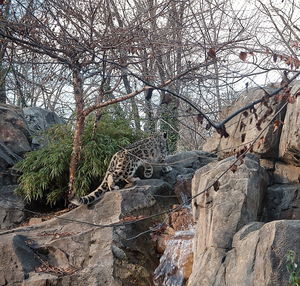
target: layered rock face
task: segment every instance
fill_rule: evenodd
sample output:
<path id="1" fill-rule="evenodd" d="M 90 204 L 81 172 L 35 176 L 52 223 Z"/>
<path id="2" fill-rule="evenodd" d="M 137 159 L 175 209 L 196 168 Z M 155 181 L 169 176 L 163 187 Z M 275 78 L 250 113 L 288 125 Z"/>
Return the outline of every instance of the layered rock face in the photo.
<path id="1" fill-rule="evenodd" d="M 21 156 L 26 152 L 30 151 L 31 147 L 30 142 L 31 142 L 29 129 L 25 120 L 24 115 L 20 109 L 13 107 L 8 105 L 0 104 L 0 173 L 0 184 L 2 185 L 11 183 L 8 181 L 13 178 L 8 169 L 10 167 L 18 161 L 21 160 Z"/>
<path id="2" fill-rule="evenodd" d="M 289 164 L 295 166 L 300 167 L 300 130 L 299 126 L 300 118 L 300 101 L 299 96 L 294 104 L 290 104 L 288 105 L 284 121 L 287 123 L 283 127 L 281 137 L 280 136 L 279 153 L 280 159 Z M 300 85 L 295 85 L 292 89 L 291 93 L 296 94 L 299 90 L 300 86 Z M 300 183 L 300 177 L 299 180 Z"/>
<path id="3" fill-rule="evenodd" d="M 16 107 L 4 104 L 0 104 L 0 170 L 6 170 L 18 161 L 25 153 L 34 149 L 35 148 L 40 146 L 37 137 L 41 131 L 48 129 L 51 125 L 58 124 L 63 124 L 63 120 L 58 117 L 54 112 L 49 111 L 36 107 L 30 107 L 23 110 Z"/>
<path id="4" fill-rule="evenodd" d="M 35 107 L 26 108 L 22 110 L 16 107 L 4 104 L 0 104 L 0 206 L 2 207 L 0 211 L 0 229 L 13 227 L 20 223 L 24 217 L 24 213 L 21 211 L 14 208 L 14 203 L 20 210 L 24 206 L 23 202 L 14 195 L 13 191 L 17 182 L 18 175 L 11 168 L 15 163 L 22 159 L 25 153 L 40 147 L 42 143 L 38 136 L 40 132 L 45 130 L 54 124 L 60 124 L 64 122 L 53 112 L 48 111 Z"/>
<path id="5" fill-rule="evenodd" d="M 193 204 L 193 212 L 195 221 L 197 221 L 196 232 L 196 238 L 194 246 L 194 254 L 196 258 L 193 266 L 193 270 L 189 285 L 233 285 L 231 284 L 220 284 L 222 275 L 220 270 L 226 260 L 227 253 L 232 247 L 233 238 L 236 232 L 249 223 L 257 220 L 262 208 L 262 203 L 264 192 L 268 183 L 268 176 L 266 172 L 259 164 L 258 159 L 253 156 L 247 156 L 243 165 L 239 167 L 235 173 L 225 171 L 228 170 L 235 159 L 230 158 L 217 163 L 212 163 L 198 170 L 195 175 L 192 182 L 192 186 L 193 195 L 201 194 L 195 200 Z M 223 172 L 226 172 L 224 176 L 219 179 L 219 189 L 210 188 L 207 192 L 202 193 L 212 181 L 219 177 Z"/>
<path id="6" fill-rule="evenodd" d="M 193 207 L 194 218 L 197 223 L 196 228 L 196 238 L 194 242 L 194 261 L 193 270 L 188 285 L 193 286 L 227 285 L 234 286 L 253 285 L 257 286 L 270 285 L 287 285 L 289 277 L 286 267 L 286 255 L 290 249 L 300 254 L 300 220 L 278 220 L 288 208 L 295 204 L 295 196 L 297 196 L 297 186 L 286 185 L 279 194 L 278 185 L 267 187 L 271 182 L 271 178 L 260 164 L 258 158 L 252 154 L 245 157 L 245 163 L 239 167 L 235 173 L 226 173 L 219 181 L 219 189 L 210 188 L 207 192 L 202 193 L 211 182 L 229 168 L 234 158 L 229 158 L 216 163 L 212 163 L 198 170 L 195 175 L 192 182 L 193 195 L 200 194 L 195 200 Z M 273 199 L 274 191 L 278 193 L 277 197 Z M 261 222 L 264 219 L 272 222 L 267 223 Z"/>
<path id="7" fill-rule="evenodd" d="M 220 285 L 253 285 L 257 286 L 270 285 L 288 285 L 289 277 L 287 270 L 287 266 L 286 257 L 289 250 L 294 250 L 298 255 L 300 248 L 300 220 L 278 220 L 266 224 L 260 223 L 252 223 L 248 224 L 233 236 L 232 250 L 227 253 L 226 258 L 218 274 Z"/>
<path id="8" fill-rule="evenodd" d="M 256 155 L 247 155 L 243 164 L 234 172 L 229 169 L 235 157 L 226 158 L 236 151 L 242 144 L 252 140 L 258 136 L 260 132 L 255 126 L 257 122 L 253 115 L 242 115 L 226 127 L 230 137 L 225 139 L 215 135 L 205 145 L 206 150 L 218 152 L 221 161 L 209 164 L 196 172 L 192 182 L 192 194 L 196 196 L 193 206 L 193 212 L 196 225 L 196 237 L 194 241 L 194 261 L 193 270 L 188 282 L 188 286 L 249 286 L 275 286 L 288 285 L 289 277 L 286 257 L 290 249 L 296 253 L 296 264 L 300 262 L 300 171 L 299 158 L 300 150 L 299 139 L 300 113 L 299 109 L 300 97 L 298 96 L 294 104 L 288 104 L 286 110 L 281 113 L 277 120 L 283 122 L 282 130 L 274 127 L 273 123 L 267 127 L 260 144 L 255 144 L 253 150 Z M 225 117 L 240 107 L 257 98 L 255 93 L 251 99 L 243 97 L 239 99 L 235 106 L 225 113 Z M 223 175 L 218 181 L 217 187 L 206 190 L 207 186 L 217 180 L 220 175 Z M 291 90 L 292 95 L 298 94 L 300 86 L 298 82 Z M 262 105 L 257 108 L 257 112 L 264 113 L 268 107 Z M 247 124 L 241 127 L 241 121 Z"/>
<path id="9" fill-rule="evenodd" d="M 50 127 L 57 124 L 64 124 L 64 120 L 61 119 L 56 113 L 37 107 L 28 107 L 23 109 L 24 116 L 30 132 L 32 136 L 32 140 L 31 145 L 33 149 L 39 148 L 44 145 L 43 139 L 39 133 L 42 131 L 46 130 Z"/>

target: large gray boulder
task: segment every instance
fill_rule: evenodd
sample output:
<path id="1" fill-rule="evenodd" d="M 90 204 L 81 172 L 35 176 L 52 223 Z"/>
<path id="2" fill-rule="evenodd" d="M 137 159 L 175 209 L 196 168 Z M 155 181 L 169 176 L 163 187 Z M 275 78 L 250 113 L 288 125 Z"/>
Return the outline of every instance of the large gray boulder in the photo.
<path id="1" fill-rule="evenodd" d="M 4 143 L 0 141 L 0 170 L 4 170 L 12 166 L 19 161 L 22 160 L 22 157 L 21 157 L 9 149 Z M 0 184 L 1 186 L 1 182 L 0 180 Z M 1 174 L 0 177 L 1 179 Z"/>
<path id="2" fill-rule="evenodd" d="M 0 170 L 6 170 L 20 160 L 25 153 L 40 146 L 43 140 L 40 136 L 40 132 L 45 130 L 55 124 L 62 124 L 65 122 L 53 112 L 37 107 L 30 107 L 22 109 L 11 105 L 4 104 L 0 104 Z"/>
<path id="3" fill-rule="evenodd" d="M 300 183 L 300 167 L 295 166 L 290 164 L 288 164 L 281 162 L 276 162 L 274 168 L 274 183 L 284 184 L 289 183 Z"/>
<path id="4" fill-rule="evenodd" d="M 0 142 L 6 146 L 10 151 L 18 155 L 22 155 L 26 152 L 31 151 L 31 137 L 30 132 L 25 120 L 24 116 L 22 112 L 19 108 L 12 106 L 4 104 L 0 104 Z"/>
<path id="5" fill-rule="evenodd" d="M 23 210 L 22 210 L 24 207 L 24 203 L 21 198 L 17 197 L 14 191 L 16 187 L 16 185 L 8 185 L 4 186 L 0 186 L 0 229 L 5 229 L 15 227 L 21 223 L 24 219 L 25 218 L 25 214 Z"/>
<path id="6" fill-rule="evenodd" d="M 150 212 L 157 212 L 164 207 L 168 207 L 175 202 L 168 199 L 163 199 L 164 195 L 170 195 L 170 185 L 160 180 L 151 179 L 138 182 L 136 187 L 106 193 L 101 201 L 90 207 L 82 206 L 77 208 L 66 214 L 62 215 L 60 219 L 53 219 L 36 225 L 20 228 L 12 232 L 8 231 L 0 233 L 0 284 L 11 286 L 36 286 L 55 285 L 66 286 L 76 285 L 80 286 L 123 285 L 129 286 L 136 285 L 152 285 L 152 274 L 157 264 L 158 260 L 154 250 L 154 244 L 151 240 L 147 240 L 141 233 L 154 225 L 156 218 L 144 221 L 140 223 L 100 228 L 95 225 L 105 225 L 122 221 L 128 221 L 127 217 L 150 214 Z M 87 222 L 87 224 L 82 224 L 77 221 Z"/>
<path id="7" fill-rule="evenodd" d="M 60 118 L 57 114 L 51 111 L 43 109 L 39 107 L 28 107 L 23 109 L 24 115 L 31 134 L 33 138 L 32 139 L 32 145 L 34 149 L 44 145 L 43 138 L 41 135 L 41 132 L 46 130 L 50 127 L 57 124 L 65 124 L 64 120 Z"/>
<path id="8" fill-rule="evenodd" d="M 2 160 L 10 164 L 15 162 L 15 157 L 24 155 L 27 152 L 32 150 L 32 146 L 36 147 L 40 145 L 42 140 L 39 136 L 42 131 L 46 130 L 51 126 L 55 124 L 63 124 L 64 122 L 58 115 L 53 112 L 37 107 L 30 107 L 22 109 L 11 105 L 4 104 L 0 104 L 0 165 Z M 9 160 L 8 157 L 12 158 L 13 161 Z"/>
<path id="9" fill-rule="evenodd" d="M 65 124 L 64 120 L 59 117 L 55 112 L 38 107 L 27 107 L 22 109 L 25 116 L 25 118 L 30 130 L 34 133 L 37 131 L 42 131 L 47 129 L 53 125 L 58 124 Z"/>
<path id="10" fill-rule="evenodd" d="M 167 156 L 165 163 L 169 165 L 172 169 L 172 172 L 166 173 L 161 176 L 162 179 L 168 182 L 173 185 L 174 184 L 181 181 L 185 178 L 189 177 L 192 174 L 194 174 L 195 170 L 217 160 L 216 155 L 203 151 L 194 150 L 196 151 L 187 151 L 178 153 L 174 155 Z M 158 169 L 161 170 L 161 167 Z"/>
<path id="11" fill-rule="evenodd" d="M 193 213 L 196 224 L 196 235 L 194 243 L 194 260 L 193 271 L 188 284 L 190 286 L 202 286 L 223 285 L 216 282 L 216 278 L 221 268 L 227 253 L 232 247 L 232 243 L 235 233 L 247 224 L 257 220 L 261 211 L 264 192 L 268 183 L 268 176 L 266 172 L 259 164 L 259 159 L 252 155 L 247 155 L 244 164 L 238 167 L 236 172 L 227 171 L 236 158 L 231 157 L 219 162 L 209 164 L 196 171 L 195 175 L 192 182 L 192 192 L 193 196 L 200 194 L 193 202 Z M 210 188 L 207 192 L 201 193 L 224 172 L 224 174 L 219 180 L 219 188 Z M 243 286 L 239 284 L 227 284 L 231 286 Z"/>
<path id="12" fill-rule="evenodd" d="M 281 221 L 274 221 L 266 224 L 258 223 L 251 223 L 243 227 L 240 231 L 236 233 L 233 239 L 232 248 L 223 259 L 224 261 L 216 276 L 215 283 L 210 285 L 223 286 L 288 286 L 289 274 L 287 270 L 287 262 L 286 258 L 288 251 L 293 250 L 296 254 L 300 253 L 300 220 L 290 221 Z M 300 260 L 299 254 L 295 261 L 299 266 Z"/>
<path id="13" fill-rule="evenodd" d="M 300 130 L 299 126 L 300 122 L 300 96 L 297 96 L 295 104 L 288 104 L 287 111 L 285 117 L 285 124 L 283 125 L 282 132 L 280 140 L 279 149 L 279 154 L 281 159 L 290 164 L 300 167 Z M 299 84 L 294 85 L 291 91 L 291 94 L 294 95 L 299 92 L 300 86 L 300 82 Z"/>

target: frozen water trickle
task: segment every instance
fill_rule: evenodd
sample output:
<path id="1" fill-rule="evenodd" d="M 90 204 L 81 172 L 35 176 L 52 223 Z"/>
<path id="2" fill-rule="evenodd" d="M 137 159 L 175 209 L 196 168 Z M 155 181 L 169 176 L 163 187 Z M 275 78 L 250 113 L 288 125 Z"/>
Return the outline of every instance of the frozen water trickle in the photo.
<path id="1" fill-rule="evenodd" d="M 188 230 L 176 231 L 174 236 L 167 242 L 165 251 L 160 259 L 160 264 L 156 269 L 154 273 L 154 286 L 184 286 L 186 283 L 191 272 L 193 261 L 192 243 L 194 235 L 194 230 L 192 225 Z"/>

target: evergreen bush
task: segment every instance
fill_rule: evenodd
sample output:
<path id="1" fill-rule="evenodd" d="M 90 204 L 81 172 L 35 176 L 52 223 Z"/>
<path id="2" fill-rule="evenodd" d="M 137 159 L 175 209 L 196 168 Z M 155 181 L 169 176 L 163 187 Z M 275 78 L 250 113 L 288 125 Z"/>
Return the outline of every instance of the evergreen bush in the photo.
<path id="1" fill-rule="evenodd" d="M 22 173 L 19 179 L 19 185 L 16 192 L 30 202 L 34 200 L 45 200 L 46 204 L 54 205 L 63 198 L 68 187 L 69 171 L 69 165 L 72 148 L 72 138 L 73 132 L 71 126 L 55 126 L 46 131 L 43 136 L 47 142 L 46 147 L 38 150 L 27 153 L 24 159 L 16 164 L 14 168 Z M 75 191 L 78 196 L 84 195 L 90 192 L 94 188 L 99 185 L 104 176 L 112 155 L 123 147 L 132 143 L 140 138 L 142 134 L 135 134 L 128 123 L 123 119 L 113 119 L 109 116 L 104 116 L 98 124 L 93 133 L 93 120 L 87 120 L 86 126 L 82 138 L 82 146 L 81 157 L 77 169 L 75 183 Z"/>
<path id="2" fill-rule="evenodd" d="M 287 264 L 286 266 L 289 273 L 289 277 L 288 286 L 300 286 L 300 271 L 296 262 L 296 254 L 293 250 L 289 250 L 286 256 L 287 260 Z"/>

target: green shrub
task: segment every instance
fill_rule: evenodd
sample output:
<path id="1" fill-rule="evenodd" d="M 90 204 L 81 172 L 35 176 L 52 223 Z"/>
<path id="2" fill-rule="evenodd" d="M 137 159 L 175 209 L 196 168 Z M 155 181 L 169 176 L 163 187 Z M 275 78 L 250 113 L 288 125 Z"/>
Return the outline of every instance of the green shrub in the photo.
<path id="1" fill-rule="evenodd" d="M 17 163 L 14 168 L 22 173 L 19 179 L 19 185 L 17 189 L 17 193 L 22 196 L 29 202 L 33 200 L 45 200 L 47 204 L 53 205 L 63 198 L 68 188 L 69 170 L 69 165 L 72 148 L 72 136 L 73 134 L 71 126 L 56 126 L 51 128 L 43 135 L 47 143 L 46 147 L 39 150 L 27 153 L 25 159 Z M 99 185 L 105 173 L 112 155 L 123 147 L 139 139 L 141 135 L 134 134 L 133 130 L 130 128 L 129 123 L 122 119 L 113 119 L 108 116 L 104 116 L 98 124 L 96 130 L 95 134 L 93 134 L 93 120 L 87 120 L 86 127 L 82 136 L 82 146 L 81 157 L 77 169 L 75 183 L 75 192 L 79 196 L 89 193 L 93 188 Z"/>
<path id="2" fill-rule="evenodd" d="M 296 263 L 296 254 L 294 251 L 290 250 L 289 250 L 287 254 L 287 269 L 290 275 L 289 278 L 289 286 L 300 286 L 300 272 Z"/>

